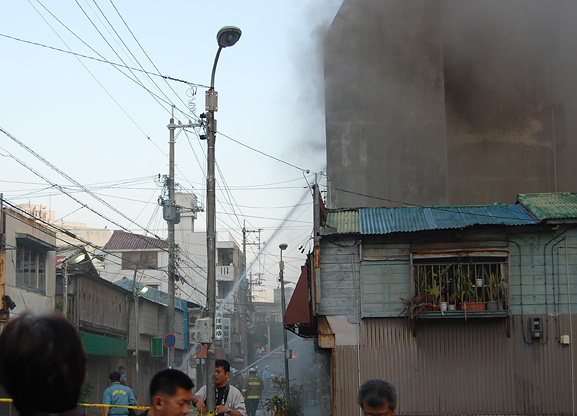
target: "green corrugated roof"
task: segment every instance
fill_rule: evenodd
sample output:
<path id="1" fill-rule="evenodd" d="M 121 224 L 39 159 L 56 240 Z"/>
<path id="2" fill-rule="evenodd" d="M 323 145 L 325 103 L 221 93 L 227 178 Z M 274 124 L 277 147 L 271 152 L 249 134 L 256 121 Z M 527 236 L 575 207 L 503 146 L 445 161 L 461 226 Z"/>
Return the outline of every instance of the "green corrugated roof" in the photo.
<path id="1" fill-rule="evenodd" d="M 337 234 L 360 233 L 359 218 L 359 212 L 356 210 L 347 210 L 345 211 L 332 211 L 327 213 L 327 223 L 328 227 L 335 228 Z"/>
<path id="2" fill-rule="evenodd" d="M 535 193 L 531 194 L 519 194 L 517 198 L 517 202 L 522 205 L 541 220 L 548 219 L 573 219 L 577 218 L 577 193 Z"/>
<path id="3" fill-rule="evenodd" d="M 414 232 L 427 230 L 458 229 L 478 225 L 504 225 L 508 226 L 536 224 L 540 221 L 519 205 L 494 204 L 485 206 L 461 206 L 427 207 L 387 208 L 360 208 L 356 210 L 331 211 L 327 212 L 327 226 L 335 230 L 327 229 L 327 233 L 347 234 L 352 233 L 359 233 L 363 235 L 380 235 L 399 232 Z"/>

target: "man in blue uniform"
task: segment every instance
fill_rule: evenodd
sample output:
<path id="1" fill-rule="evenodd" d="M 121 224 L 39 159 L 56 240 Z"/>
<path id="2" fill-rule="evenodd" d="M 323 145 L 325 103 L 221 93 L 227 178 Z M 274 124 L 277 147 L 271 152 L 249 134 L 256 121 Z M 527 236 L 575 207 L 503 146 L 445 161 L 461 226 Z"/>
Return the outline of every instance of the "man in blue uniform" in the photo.
<path id="1" fill-rule="evenodd" d="M 104 392 L 103 404 L 118 406 L 132 406 L 136 405 L 136 400 L 132 391 L 129 387 L 125 386 L 120 383 L 121 375 L 118 371 L 114 371 L 110 373 L 109 380 L 111 384 Z M 125 416 L 129 414 L 128 408 L 104 407 L 103 416 Z"/>

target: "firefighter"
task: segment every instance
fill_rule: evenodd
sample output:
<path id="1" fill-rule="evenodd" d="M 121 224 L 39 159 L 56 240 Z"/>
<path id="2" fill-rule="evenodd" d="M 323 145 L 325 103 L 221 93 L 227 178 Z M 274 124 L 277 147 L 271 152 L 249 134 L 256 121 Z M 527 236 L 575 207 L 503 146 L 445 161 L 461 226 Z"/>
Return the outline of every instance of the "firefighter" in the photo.
<path id="1" fill-rule="evenodd" d="M 262 393 L 264 385 L 262 378 L 258 376 L 256 368 L 250 368 L 248 377 L 245 380 L 244 386 L 242 391 L 245 397 L 245 400 L 247 412 L 247 416 L 255 416 Z"/>

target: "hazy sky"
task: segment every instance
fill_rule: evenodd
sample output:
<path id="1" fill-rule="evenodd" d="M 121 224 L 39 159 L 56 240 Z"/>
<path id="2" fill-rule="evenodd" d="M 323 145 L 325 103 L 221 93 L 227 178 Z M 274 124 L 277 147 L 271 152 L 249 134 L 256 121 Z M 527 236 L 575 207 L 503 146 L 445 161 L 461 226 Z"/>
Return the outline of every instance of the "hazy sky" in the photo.
<path id="1" fill-rule="evenodd" d="M 341 0 L 225 1 L 136 1 L 130 0 L 0 1 L 0 126 L 77 182 L 139 224 L 135 225 L 97 200 L 38 159 L 6 135 L 0 132 L 0 191 L 9 202 L 43 204 L 55 211 L 58 219 L 118 230 L 116 223 L 144 235 L 143 227 L 165 237 L 165 223 L 156 201 L 162 192 L 156 177 L 168 173 L 168 148 L 170 105 L 176 105 L 175 118 L 186 123 L 203 112 L 205 94 L 217 49 L 216 32 L 225 25 L 239 26 L 244 34 L 235 46 L 222 50 L 217 69 L 215 87 L 219 94 L 216 149 L 217 171 L 217 231 L 230 231 L 240 245 L 243 220 L 249 230 L 262 228 L 262 242 L 268 242 L 262 268 L 269 288 L 277 285 L 279 242 L 288 242 L 286 279 L 296 280 L 305 256 L 297 249 L 308 244 L 312 229 L 312 199 L 307 187 L 325 167 L 324 95 L 322 73 L 322 37 L 340 5 Z M 198 130 L 176 133 L 176 180 L 181 191 L 195 191 L 205 208 L 206 143 L 198 141 Z M 150 75 L 4 37 L 12 37 L 148 71 Z M 51 182 L 109 219 L 99 216 L 53 187 Z M 157 73 L 199 85 L 195 87 L 159 77 Z M 196 225 L 198 232 L 205 229 L 205 215 L 200 213 Z M 274 160 L 235 142 L 236 141 L 281 160 Z M 32 168 L 45 178 L 32 174 Z"/>

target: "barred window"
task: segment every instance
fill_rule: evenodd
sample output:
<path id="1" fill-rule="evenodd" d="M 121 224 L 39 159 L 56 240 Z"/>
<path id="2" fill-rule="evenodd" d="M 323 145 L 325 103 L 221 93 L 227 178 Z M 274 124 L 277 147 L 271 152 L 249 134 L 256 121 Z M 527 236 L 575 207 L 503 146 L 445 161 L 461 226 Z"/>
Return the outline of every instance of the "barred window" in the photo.
<path id="1" fill-rule="evenodd" d="M 464 311 L 473 312 L 490 310 L 494 311 L 507 310 L 507 257 L 502 254 L 497 256 L 481 253 L 471 255 L 469 251 L 467 255 L 442 256 L 428 255 L 414 255 L 413 260 L 413 296 L 411 300 L 412 313 L 441 312 L 446 313 Z"/>

